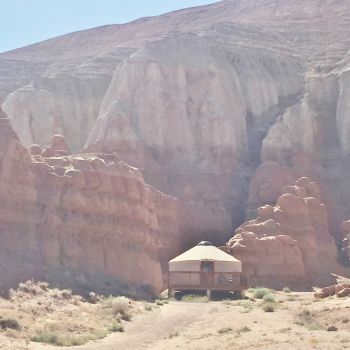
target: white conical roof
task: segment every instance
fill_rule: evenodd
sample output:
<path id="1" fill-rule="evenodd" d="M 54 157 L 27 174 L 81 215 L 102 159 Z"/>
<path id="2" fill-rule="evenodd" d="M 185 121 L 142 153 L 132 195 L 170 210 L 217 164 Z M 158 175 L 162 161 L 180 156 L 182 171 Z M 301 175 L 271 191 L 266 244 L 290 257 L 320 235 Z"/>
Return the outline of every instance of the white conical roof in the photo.
<path id="1" fill-rule="evenodd" d="M 170 262 L 193 261 L 211 260 L 218 261 L 239 262 L 239 260 L 228 254 L 216 247 L 212 245 L 197 245 L 171 260 Z"/>

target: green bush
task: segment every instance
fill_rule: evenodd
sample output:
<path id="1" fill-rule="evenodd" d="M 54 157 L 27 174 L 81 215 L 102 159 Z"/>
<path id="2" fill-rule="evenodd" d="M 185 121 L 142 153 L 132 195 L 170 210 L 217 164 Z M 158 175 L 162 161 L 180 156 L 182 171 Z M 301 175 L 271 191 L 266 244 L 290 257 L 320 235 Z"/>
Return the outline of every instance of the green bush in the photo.
<path id="1" fill-rule="evenodd" d="M 263 299 L 264 296 L 268 294 L 271 294 L 271 290 L 267 288 L 259 287 L 260 288 L 255 288 L 253 292 L 253 294 L 254 298 L 259 299 Z"/>
<path id="2" fill-rule="evenodd" d="M 273 295 L 271 294 L 265 294 L 263 297 L 263 301 L 269 303 L 276 303 L 276 301 Z"/>

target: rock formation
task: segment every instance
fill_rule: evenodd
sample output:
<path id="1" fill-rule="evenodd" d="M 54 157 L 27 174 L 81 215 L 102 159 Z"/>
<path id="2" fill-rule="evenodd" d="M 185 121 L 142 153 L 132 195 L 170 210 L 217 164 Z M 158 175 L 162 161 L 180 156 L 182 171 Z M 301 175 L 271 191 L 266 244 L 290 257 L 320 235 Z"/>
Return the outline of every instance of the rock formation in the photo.
<path id="1" fill-rule="evenodd" d="M 112 161 L 118 169 L 123 168 L 121 161 L 140 170 L 137 177 L 150 194 L 146 196 L 164 229 L 147 228 L 145 238 L 149 235 L 166 248 L 161 254 L 165 260 L 167 247 L 192 245 L 203 238 L 222 245 L 228 238 L 227 233 L 247 219 L 254 217 L 259 207 L 276 203 L 289 215 L 282 217 L 271 206 L 259 210 L 259 217 L 264 212 L 273 222 L 267 224 L 276 238 L 266 240 L 256 232 L 256 237 L 242 233 L 241 240 L 249 240 L 264 250 L 285 246 L 289 257 L 277 264 L 300 266 L 292 273 L 308 276 L 313 270 L 311 259 L 318 259 L 326 244 L 339 248 L 341 222 L 350 217 L 350 149 L 348 105 L 350 91 L 348 54 L 350 47 L 349 23 L 350 7 L 346 0 L 225 0 L 214 4 L 174 12 L 121 25 L 110 25 L 66 35 L 13 51 L 0 54 L 0 101 L 23 145 L 29 147 L 34 160 L 23 150 L 23 158 L 28 159 L 30 170 L 23 181 L 23 196 L 34 196 L 42 200 L 39 194 L 46 191 L 72 193 L 72 181 L 86 181 L 73 174 L 80 159 L 93 163 L 94 156 L 107 164 Z M 305 176 L 315 179 L 320 185 L 327 212 L 317 196 L 312 199 L 282 188 Z M 38 190 L 40 175 L 47 181 L 57 180 L 63 183 L 53 185 L 51 190 Z M 291 217 L 301 219 L 306 231 L 288 221 Z M 106 206 L 109 201 L 96 189 L 90 189 Z M 57 146 L 63 139 L 51 141 L 52 135 L 62 135 L 67 144 Z M 102 170 L 88 170 L 87 178 L 97 176 Z M 158 251 L 151 243 L 147 238 L 146 251 Z M 333 267 L 334 251 L 325 251 Z M 282 225 L 285 229 L 280 232 L 274 223 Z M 305 253 L 308 246 L 312 251 L 310 257 Z M 310 216 L 313 211 L 318 222 Z"/>
<path id="2" fill-rule="evenodd" d="M 258 217 L 241 225 L 237 230 L 224 249 L 242 260 L 245 272 L 250 276 L 251 283 L 255 283 L 280 287 L 284 284 L 303 285 L 324 284 L 331 281 L 330 273 L 347 271 L 338 264 L 337 257 L 337 252 L 334 240 L 329 231 L 327 210 L 321 200 L 320 190 L 316 183 L 304 177 L 297 180 L 294 186 L 287 186 L 283 188 L 275 206 L 266 205 L 258 209 Z"/>
<path id="3" fill-rule="evenodd" d="M 71 286 L 78 288 L 83 283 L 85 287 L 101 291 L 114 291 L 123 283 L 139 287 L 148 285 L 158 290 L 163 286 L 161 262 L 179 250 L 178 204 L 177 200 L 146 185 L 140 172 L 113 157 L 100 158 L 93 154 L 80 156 L 62 155 L 63 137 L 54 136 L 52 145 L 46 153 L 53 157 L 35 155 L 31 158 L 28 151 L 22 146 L 12 129 L 8 119 L 0 118 L 0 224 L 1 288 L 8 287 L 26 278 L 43 278 L 58 282 L 52 271 L 61 271 L 61 278 L 72 276 Z"/>
<path id="4" fill-rule="evenodd" d="M 333 204 L 328 206 L 332 219 L 331 232 L 336 235 L 339 223 L 350 216 L 350 188 L 346 173 L 350 169 L 347 108 L 349 79 L 347 54 L 350 44 L 348 24 L 350 9 L 346 0 L 287 1 L 265 0 L 226 0 L 214 4 L 175 12 L 161 16 L 143 19 L 122 25 L 111 25 L 67 35 L 24 48 L 0 54 L 0 102 L 24 145 L 38 144 L 43 148 L 54 134 L 63 134 L 71 151 L 99 149 L 119 154 L 120 159 L 142 170 L 147 182 L 166 193 L 192 203 L 212 217 L 212 235 L 222 241 L 221 230 L 227 231 L 240 223 L 260 206 L 277 200 L 281 187 L 302 176 L 316 178 L 329 193 Z M 214 211 L 219 206 L 219 217 Z"/>
<path id="5" fill-rule="evenodd" d="M 341 298 L 345 297 L 350 296 L 350 285 L 349 283 L 345 283 L 343 284 L 338 284 L 327 287 L 325 287 L 314 293 L 314 297 L 317 299 L 321 299 L 336 295 L 337 297 Z"/>
<path id="6" fill-rule="evenodd" d="M 343 221 L 341 227 L 341 238 L 339 246 L 339 248 L 341 251 L 341 255 L 345 260 L 350 261 L 350 220 L 346 220 L 348 221 Z"/>

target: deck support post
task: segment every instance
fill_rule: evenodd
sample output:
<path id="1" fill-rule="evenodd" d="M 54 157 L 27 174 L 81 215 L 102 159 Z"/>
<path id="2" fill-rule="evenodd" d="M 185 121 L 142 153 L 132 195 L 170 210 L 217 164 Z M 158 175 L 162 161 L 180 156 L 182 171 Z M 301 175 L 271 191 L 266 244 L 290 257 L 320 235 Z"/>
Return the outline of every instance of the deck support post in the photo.
<path id="1" fill-rule="evenodd" d="M 207 297 L 209 301 L 211 298 L 211 290 L 209 289 L 207 289 Z"/>

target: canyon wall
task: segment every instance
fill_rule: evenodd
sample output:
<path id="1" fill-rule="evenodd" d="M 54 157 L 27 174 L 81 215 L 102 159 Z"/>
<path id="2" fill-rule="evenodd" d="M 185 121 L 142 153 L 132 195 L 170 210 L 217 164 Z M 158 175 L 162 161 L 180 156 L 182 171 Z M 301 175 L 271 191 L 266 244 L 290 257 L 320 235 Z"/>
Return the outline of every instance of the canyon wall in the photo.
<path id="1" fill-rule="evenodd" d="M 21 230 L 14 223 L 12 231 L 30 237 L 39 236 L 51 240 L 48 246 L 53 258 L 37 249 L 30 258 L 55 261 L 80 270 L 87 262 L 77 257 L 88 256 L 98 271 L 111 273 L 110 264 L 111 247 L 102 247 L 97 225 L 88 223 L 101 220 L 104 236 L 118 247 L 129 241 L 131 255 L 135 253 L 156 276 L 146 275 L 152 284 L 159 286 L 160 264 L 164 270 L 166 260 L 204 239 L 223 245 L 232 235 L 232 230 L 246 220 L 260 216 L 264 204 L 282 206 L 287 215 L 303 222 L 308 233 L 295 236 L 288 225 L 280 232 L 270 225 L 262 238 L 255 230 L 237 233 L 237 240 L 249 241 L 252 257 L 261 250 L 262 261 L 271 251 L 286 250 L 286 254 L 270 261 L 277 276 L 294 264 L 294 278 L 314 276 L 310 259 L 317 261 L 325 240 L 335 249 L 344 246 L 341 222 L 350 218 L 350 188 L 349 93 L 350 6 L 347 0 L 225 0 L 217 3 L 138 20 L 122 25 L 110 25 L 66 35 L 0 55 L 0 101 L 23 145 L 32 151 L 33 159 L 16 140 L 21 156 L 24 180 L 7 175 L 2 196 L 9 196 L 10 181 L 17 181 L 13 187 L 22 193 L 26 202 Z M 318 182 L 321 194 L 312 200 L 290 189 L 287 197 L 284 188 L 305 176 Z M 138 184 L 140 199 L 132 198 L 134 194 L 114 192 L 111 177 L 128 186 L 130 181 Z M 67 144 L 66 150 L 53 156 L 48 145 L 54 134 L 62 134 Z M 95 257 L 84 244 L 83 236 L 98 245 L 100 254 Z M 307 213 L 313 210 L 321 220 L 315 225 Z M 63 244 L 58 232 L 66 231 L 69 248 Z M 324 252 L 336 271 L 333 251 Z M 266 265 L 262 264 L 253 275 L 266 275 Z M 289 213 L 288 202 L 300 209 L 298 214 Z M 128 279 L 121 268 L 113 276 Z M 285 222 L 271 214 L 270 218 L 283 226 Z M 309 259 L 303 246 L 311 250 Z M 103 190 L 96 185 L 99 181 L 103 181 Z M 17 193 L 8 203 L 20 197 Z M 315 237 L 314 231 L 320 232 L 320 238 Z M 88 163 L 86 170 L 78 167 Z M 289 224 L 297 233 L 301 230 Z M 6 221 L 12 216 L 3 214 Z M 298 242 L 306 235 L 307 241 Z"/>
<path id="2" fill-rule="evenodd" d="M 346 56 L 350 46 L 348 22 L 350 9 L 346 0 L 289 1 L 265 0 L 226 0 L 210 5 L 183 10 L 161 16 L 142 19 L 122 25 L 111 25 L 70 34 L 6 53 L 0 54 L 0 101 L 22 142 L 27 147 L 34 143 L 44 146 L 54 134 L 61 133 L 74 153 L 82 149 L 116 153 L 123 160 L 141 170 L 147 183 L 194 206 L 194 213 L 203 210 L 202 217 L 211 216 L 212 227 L 207 233 L 214 241 L 224 242 L 223 231 L 227 232 L 251 215 L 264 203 L 274 203 L 280 194 L 280 188 L 302 176 L 309 176 L 321 183 L 333 204 L 328 206 L 332 217 L 331 231 L 336 235 L 341 221 L 350 217 L 350 185 L 345 173 L 350 169 L 347 107 L 349 61 Z M 279 180 L 271 184 L 270 175 Z"/>
<path id="3" fill-rule="evenodd" d="M 0 222 L 1 290 L 27 278 L 42 278 L 54 281 L 67 279 L 72 287 L 115 293 L 127 284 L 129 289 L 134 285 L 137 291 L 142 287 L 146 290 L 148 286 L 159 291 L 163 285 L 161 262 L 178 251 L 181 240 L 178 222 L 178 204 L 177 200 L 146 185 L 140 172 L 111 156 L 102 158 L 94 154 L 74 155 L 62 155 L 62 137 L 55 136 L 50 147 L 51 157 L 45 157 L 38 153 L 38 146 L 31 148 L 36 155 L 31 156 L 21 144 L 6 118 L 0 118 Z M 49 153 L 45 149 L 42 154 Z"/>

